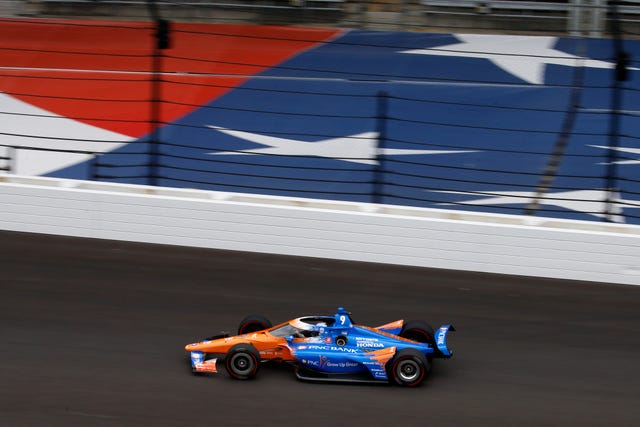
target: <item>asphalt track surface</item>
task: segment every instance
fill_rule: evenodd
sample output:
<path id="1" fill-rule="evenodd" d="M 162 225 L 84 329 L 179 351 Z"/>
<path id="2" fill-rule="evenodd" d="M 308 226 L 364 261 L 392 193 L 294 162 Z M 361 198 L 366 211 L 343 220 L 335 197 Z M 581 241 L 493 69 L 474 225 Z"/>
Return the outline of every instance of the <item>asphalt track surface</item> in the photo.
<path id="1" fill-rule="evenodd" d="M 640 287 L 548 280 L 404 267 L 37 235 L 0 231 L 0 426 L 177 426 L 188 425 L 243 426 L 304 426 L 349 425 L 390 426 L 640 426 Z M 434 324 L 452 322 L 458 330 L 450 341 L 456 353 L 451 360 L 437 362 L 427 383 L 415 389 L 386 386 L 303 383 L 296 380 L 289 367 L 264 366 L 254 381 L 234 381 L 225 374 L 196 378 L 186 370 L 184 344 L 223 330 L 234 330 L 245 313 L 263 313 L 275 322 L 305 314 L 331 314 L 339 304 L 349 308 L 358 323 L 375 325 L 402 318 L 422 318 Z"/>

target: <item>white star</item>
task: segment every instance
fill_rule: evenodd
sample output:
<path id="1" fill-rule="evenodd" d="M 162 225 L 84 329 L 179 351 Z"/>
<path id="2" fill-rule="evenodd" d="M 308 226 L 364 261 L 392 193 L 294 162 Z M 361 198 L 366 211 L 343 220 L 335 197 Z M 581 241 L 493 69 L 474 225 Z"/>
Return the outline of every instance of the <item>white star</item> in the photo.
<path id="1" fill-rule="evenodd" d="M 388 155 L 448 154 L 470 152 L 472 151 L 422 150 L 402 149 L 392 149 L 386 148 L 381 150 L 377 149 L 378 132 L 367 132 L 349 136 L 334 138 L 313 142 L 302 141 L 228 129 L 216 126 L 208 126 L 208 127 L 231 136 L 267 146 L 238 152 L 231 151 L 213 152 L 207 154 L 214 155 L 243 155 L 249 153 L 294 156 L 304 156 L 328 158 L 363 164 L 377 165 L 377 154 Z"/>
<path id="2" fill-rule="evenodd" d="M 608 216 L 604 213 L 607 208 L 607 201 L 608 191 L 602 190 L 577 190 L 563 192 L 551 193 L 540 199 L 540 206 L 558 206 L 566 209 L 591 215 L 602 218 Z M 517 191 L 515 192 L 503 191 L 492 192 L 501 195 L 496 197 L 489 197 L 481 199 L 466 201 L 463 203 L 474 205 L 529 204 L 536 195 L 536 192 L 526 191 Z M 611 208 L 613 222 L 625 223 L 621 204 L 630 203 L 634 203 L 637 207 L 640 201 L 634 200 L 627 200 L 621 199 L 619 193 L 615 191 L 613 199 L 613 204 Z M 466 192 L 450 191 L 439 191 L 443 193 L 462 194 L 471 194 Z M 450 205 L 450 203 L 438 203 L 441 205 Z"/>
<path id="3" fill-rule="evenodd" d="M 557 41 L 557 37 L 541 36 L 508 36 L 502 35 L 456 34 L 455 37 L 459 39 L 460 43 L 442 46 L 435 48 L 407 50 L 400 53 L 458 57 L 479 58 L 487 59 L 507 72 L 527 82 L 534 84 L 544 84 L 545 64 L 550 64 L 577 67 L 582 66 L 592 68 L 612 69 L 616 64 L 604 61 L 587 59 L 558 50 L 552 48 Z M 630 68 L 637 71 L 637 68 Z"/>
<path id="4" fill-rule="evenodd" d="M 628 148 L 624 147 L 612 148 L 607 146 L 591 145 L 589 146 L 603 149 L 611 149 L 625 153 L 638 154 L 640 155 L 640 149 L 636 148 Z M 636 160 L 622 160 L 613 162 L 614 164 L 627 165 L 640 164 L 640 157 Z M 608 162 L 606 163 L 599 163 L 602 164 L 609 164 Z"/>

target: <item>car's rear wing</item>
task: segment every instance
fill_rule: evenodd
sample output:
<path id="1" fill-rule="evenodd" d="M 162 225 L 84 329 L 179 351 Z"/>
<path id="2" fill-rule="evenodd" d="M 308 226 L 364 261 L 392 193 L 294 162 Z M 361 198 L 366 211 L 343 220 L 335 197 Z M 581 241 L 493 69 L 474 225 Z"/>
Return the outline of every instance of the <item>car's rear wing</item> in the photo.
<path id="1" fill-rule="evenodd" d="M 454 354 L 448 347 L 447 342 L 448 332 L 457 330 L 453 326 L 453 325 L 441 325 L 436 332 L 434 337 L 437 349 L 435 356 L 438 357 L 449 358 Z"/>

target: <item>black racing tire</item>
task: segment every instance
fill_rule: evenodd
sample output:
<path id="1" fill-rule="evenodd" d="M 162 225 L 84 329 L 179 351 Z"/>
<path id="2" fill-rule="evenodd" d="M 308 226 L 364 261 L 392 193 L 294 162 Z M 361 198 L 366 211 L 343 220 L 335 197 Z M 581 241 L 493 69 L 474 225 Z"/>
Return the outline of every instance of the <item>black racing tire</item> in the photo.
<path id="1" fill-rule="evenodd" d="M 399 335 L 404 338 L 423 343 L 427 343 L 436 348 L 434 336 L 435 335 L 433 327 L 426 322 L 421 320 L 411 320 L 404 323 L 403 327 Z"/>
<path id="2" fill-rule="evenodd" d="M 260 362 L 260 354 L 251 344 L 235 344 L 227 353 L 225 359 L 225 368 L 231 377 L 238 380 L 245 380 L 252 379 L 258 373 Z"/>
<path id="3" fill-rule="evenodd" d="M 242 335 L 248 333 L 260 331 L 272 327 L 272 324 L 265 316 L 253 314 L 245 317 L 240 323 L 238 329 L 238 335 Z"/>
<path id="4" fill-rule="evenodd" d="M 430 371 L 430 363 L 422 352 L 412 348 L 406 348 L 397 352 L 395 356 L 387 363 L 387 374 L 390 382 L 400 386 L 409 387 L 415 387 L 421 384 L 427 377 Z"/>

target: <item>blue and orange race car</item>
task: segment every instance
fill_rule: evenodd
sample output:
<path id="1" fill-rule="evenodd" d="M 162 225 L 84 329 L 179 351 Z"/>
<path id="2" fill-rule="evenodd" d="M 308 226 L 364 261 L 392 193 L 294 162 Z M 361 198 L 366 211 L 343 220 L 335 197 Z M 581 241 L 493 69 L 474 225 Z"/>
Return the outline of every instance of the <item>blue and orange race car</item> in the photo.
<path id="1" fill-rule="evenodd" d="M 274 326 L 263 316 L 251 315 L 242 320 L 238 329 L 238 335 L 221 334 L 186 346 L 192 371 L 197 374 L 218 372 L 218 360 L 222 361 L 227 372 L 232 378 L 244 380 L 253 378 L 258 372 L 261 362 L 283 362 L 292 364 L 298 379 L 313 381 L 389 382 L 404 386 L 416 386 L 422 383 L 430 371 L 434 358 L 450 358 L 452 354 L 447 345 L 448 332 L 456 330 L 452 325 L 444 325 L 435 330 L 424 321 L 408 321 L 400 320 L 373 328 L 355 324 L 350 313 L 339 307 L 335 315 L 299 317 Z"/>

